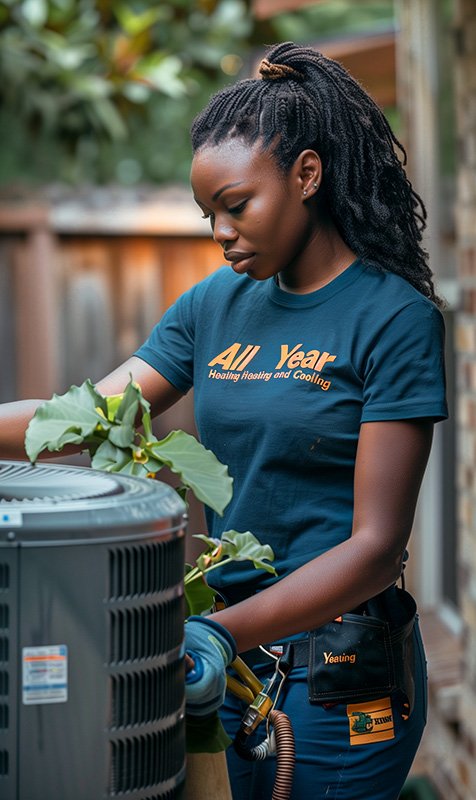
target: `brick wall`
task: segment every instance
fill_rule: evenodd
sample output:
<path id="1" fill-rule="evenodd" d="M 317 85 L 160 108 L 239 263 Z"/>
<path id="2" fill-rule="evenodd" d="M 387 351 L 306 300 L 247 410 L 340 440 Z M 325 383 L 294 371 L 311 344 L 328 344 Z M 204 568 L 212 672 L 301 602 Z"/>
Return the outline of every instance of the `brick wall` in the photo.
<path id="1" fill-rule="evenodd" d="M 428 775 L 442 800 L 474 800 L 476 796 L 476 0 L 453 0 L 453 19 L 455 99 L 457 129 L 456 146 L 456 201 L 455 210 L 457 278 L 459 290 L 455 330 L 457 385 L 456 419 L 457 429 L 457 461 L 455 467 L 458 519 L 458 584 L 462 625 L 462 635 L 452 635 L 441 621 L 438 604 L 429 614 L 426 626 L 423 613 L 422 625 L 429 665 L 429 707 L 428 724 L 413 770 Z M 426 200 L 428 186 L 438 179 L 438 163 L 425 153 L 424 139 L 428 130 L 430 145 L 438 144 L 439 135 L 435 137 L 435 108 L 438 103 L 436 68 L 439 53 L 425 23 L 433 19 L 436 9 L 442 10 L 444 0 L 400 0 L 400 34 L 398 43 L 400 100 L 412 181 Z M 433 215 L 433 233 L 428 242 L 432 266 L 438 271 L 441 243 L 437 229 L 444 215 L 450 215 L 453 209 L 430 204 L 429 212 Z M 417 572 L 425 571 L 425 563 L 413 565 Z"/>
<path id="2" fill-rule="evenodd" d="M 461 610 L 464 622 L 463 651 L 463 678 L 459 712 L 459 740 L 456 776 L 466 789 L 466 797 L 476 797 L 476 0 L 458 0 L 455 4 L 455 47 L 456 108 L 458 135 L 458 173 L 456 214 L 458 261 L 458 277 L 461 293 L 461 301 L 457 319 L 459 457 L 457 477 L 459 520 Z"/>

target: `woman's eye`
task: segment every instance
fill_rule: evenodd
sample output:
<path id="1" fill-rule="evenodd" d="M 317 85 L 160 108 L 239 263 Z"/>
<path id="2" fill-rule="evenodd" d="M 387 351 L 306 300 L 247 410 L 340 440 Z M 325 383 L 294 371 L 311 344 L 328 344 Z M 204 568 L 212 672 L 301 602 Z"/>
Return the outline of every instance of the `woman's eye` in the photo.
<path id="1" fill-rule="evenodd" d="M 243 202 L 236 206 L 229 208 L 228 210 L 230 214 L 240 214 L 245 208 L 247 204 L 247 201 L 243 201 Z"/>

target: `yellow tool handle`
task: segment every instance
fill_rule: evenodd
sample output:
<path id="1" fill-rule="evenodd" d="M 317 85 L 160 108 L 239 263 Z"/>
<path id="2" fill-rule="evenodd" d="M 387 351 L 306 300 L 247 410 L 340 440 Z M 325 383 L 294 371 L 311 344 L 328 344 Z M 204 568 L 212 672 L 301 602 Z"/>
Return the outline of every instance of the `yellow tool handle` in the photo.
<path id="1" fill-rule="evenodd" d="M 238 656 L 230 665 L 253 693 L 253 698 L 261 692 L 264 686 L 264 685 L 257 677 L 243 660 Z"/>
<path id="2" fill-rule="evenodd" d="M 231 691 L 235 696 L 249 704 L 253 703 L 255 696 L 250 688 L 241 683 L 238 679 L 232 676 L 227 675 L 226 680 L 227 685 L 227 689 Z"/>

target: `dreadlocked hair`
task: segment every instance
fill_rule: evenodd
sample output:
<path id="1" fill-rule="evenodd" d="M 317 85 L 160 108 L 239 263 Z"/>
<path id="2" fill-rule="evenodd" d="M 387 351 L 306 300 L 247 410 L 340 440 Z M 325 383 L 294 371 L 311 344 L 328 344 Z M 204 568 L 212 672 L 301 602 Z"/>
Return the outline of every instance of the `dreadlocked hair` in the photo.
<path id="1" fill-rule="evenodd" d="M 260 66 L 261 78 L 242 80 L 216 93 L 195 119 L 191 129 L 193 153 L 206 144 L 215 145 L 228 138 L 237 137 L 252 145 L 259 139 L 265 151 L 271 148 L 278 165 L 285 173 L 304 149 L 312 149 L 319 153 L 323 167 L 323 186 L 329 211 L 345 242 L 365 262 L 400 275 L 424 295 L 441 307 L 442 301 L 436 296 L 427 254 L 422 246 L 422 235 L 426 222 L 426 210 L 421 198 L 413 189 L 405 173 L 406 155 L 404 148 L 395 136 L 381 110 L 366 92 L 339 63 L 312 49 L 285 42 L 270 48 Z"/>

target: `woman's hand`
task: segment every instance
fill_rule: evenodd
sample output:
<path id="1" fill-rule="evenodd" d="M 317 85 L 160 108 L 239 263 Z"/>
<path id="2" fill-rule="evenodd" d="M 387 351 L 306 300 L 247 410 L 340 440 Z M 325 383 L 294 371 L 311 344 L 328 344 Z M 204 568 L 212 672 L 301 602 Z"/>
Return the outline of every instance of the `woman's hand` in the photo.
<path id="1" fill-rule="evenodd" d="M 236 647 L 233 637 L 223 626 L 215 622 L 211 621 L 209 617 L 193 616 L 188 618 L 185 625 L 186 671 L 186 706 L 187 714 L 198 717 L 210 716 L 222 705 L 226 689 L 226 667 L 236 658 Z"/>

